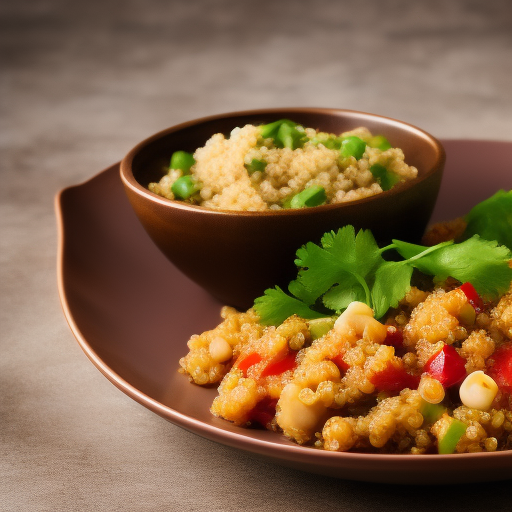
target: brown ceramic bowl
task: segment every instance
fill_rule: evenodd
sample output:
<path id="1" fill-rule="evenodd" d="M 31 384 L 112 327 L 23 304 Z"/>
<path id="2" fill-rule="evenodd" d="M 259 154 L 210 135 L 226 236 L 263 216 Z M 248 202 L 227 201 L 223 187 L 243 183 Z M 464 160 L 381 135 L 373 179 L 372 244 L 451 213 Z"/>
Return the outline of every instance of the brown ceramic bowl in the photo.
<path id="1" fill-rule="evenodd" d="M 379 243 L 386 243 L 395 238 L 414 242 L 420 238 L 431 216 L 439 190 L 445 159 L 445 152 L 440 142 L 427 133 L 407 123 L 371 114 L 345 110 L 310 108 L 291 108 L 238 112 L 204 118 L 177 125 L 154 135 L 134 147 L 121 162 L 121 177 L 130 202 L 146 231 L 164 254 L 184 273 L 224 303 L 246 310 L 264 290 L 277 284 L 285 287 L 295 276 L 294 256 L 297 249 L 308 241 L 319 242 L 322 234 L 349 224 L 371 230 Z M 193 152 L 215 133 L 229 134 L 233 127 L 266 123 L 282 118 L 289 118 L 305 126 L 335 133 L 341 133 L 360 126 L 367 126 L 372 133 L 385 135 L 393 146 L 403 149 L 407 163 L 418 168 L 418 178 L 381 194 L 354 202 L 303 209 L 257 212 L 237 212 L 211 209 L 168 200 L 150 192 L 147 187 L 150 182 L 159 180 L 172 153 L 178 149 Z"/>

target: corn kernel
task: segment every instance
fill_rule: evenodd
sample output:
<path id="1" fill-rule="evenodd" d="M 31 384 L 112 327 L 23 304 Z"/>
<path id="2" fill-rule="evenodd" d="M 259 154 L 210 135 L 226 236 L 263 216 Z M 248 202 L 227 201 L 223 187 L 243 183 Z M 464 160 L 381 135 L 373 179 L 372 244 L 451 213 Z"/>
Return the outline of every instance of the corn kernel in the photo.
<path id="1" fill-rule="evenodd" d="M 461 385 L 459 393 L 462 403 L 468 407 L 484 411 L 490 409 L 492 403 L 498 391 L 498 387 L 495 381 L 489 376 L 479 370 L 468 375 Z"/>

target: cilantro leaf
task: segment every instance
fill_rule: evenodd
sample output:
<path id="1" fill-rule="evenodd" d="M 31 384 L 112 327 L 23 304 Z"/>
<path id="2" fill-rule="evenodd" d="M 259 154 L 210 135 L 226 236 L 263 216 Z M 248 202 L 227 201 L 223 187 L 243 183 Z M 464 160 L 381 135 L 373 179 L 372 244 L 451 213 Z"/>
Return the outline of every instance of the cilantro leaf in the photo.
<path id="1" fill-rule="evenodd" d="M 405 259 L 409 260 L 413 258 L 417 259 L 418 258 L 427 254 L 438 250 L 445 246 L 451 245 L 455 242 L 453 240 L 447 241 L 430 247 L 426 246 L 418 245 L 394 239 L 391 241 L 393 242 L 392 247 Z"/>
<path id="2" fill-rule="evenodd" d="M 405 261 L 398 262 L 390 261 L 381 265 L 377 270 L 375 277 L 375 281 L 372 290 L 372 299 L 375 317 L 380 319 L 387 312 L 390 307 L 396 307 L 401 299 L 407 294 L 411 287 L 411 279 L 413 267 Z"/>
<path id="3" fill-rule="evenodd" d="M 301 284 L 315 299 L 319 297 L 338 281 L 340 273 L 344 272 L 340 263 L 334 255 L 315 244 L 310 242 L 297 251 L 297 258 L 295 262 L 297 266 L 302 267 L 298 275 L 298 280 Z"/>
<path id="4" fill-rule="evenodd" d="M 310 242 L 297 250 L 295 263 L 299 268 L 297 279 L 288 285 L 289 295 L 280 288 L 267 289 L 262 297 L 256 299 L 254 307 L 264 325 L 278 325 L 291 315 L 296 314 L 307 319 L 321 318 L 342 311 L 353 301 L 364 302 L 374 309 L 376 318 L 382 318 L 390 308 L 395 307 L 410 289 L 413 268 L 442 280 L 450 276 L 462 282 L 471 282 L 478 293 L 486 298 L 494 298 L 507 291 L 512 280 L 512 269 L 509 265 L 512 253 L 508 248 L 493 241 L 488 241 L 476 235 L 461 243 L 445 242 L 432 247 L 426 247 L 396 240 L 389 246 L 379 249 L 371 232 L 367 230 L 361 230 L 356 234 L 353 226 L 347 226 L 324 234 L 319 245 Z M 382 253 L 394 249 L 404 259 L 400 261 L 387 261 L 382 257 Z M 325 311 L 324 306 L 328 310 L 326 315 L 318 310 Z"/>
<path id="5" fill-rule="evenodd" d="M 512 190 L 508 191 L 500 190 L 496 194 L 476 205 L 468 214 L 465 218 L 467 226 L 463 235 L 464 240 L 470 238 L 476 234 L 487 240 L 494 240 L 512 250 Z"/>
<path id="6" fill-rule="evenodd" d="M 321 238 L 321 246 L 309 242 L 297 252 L 296 265 L 303 268 L 299 271 L 298 281 L 317 298 L 328 291 L 332 286 L 343 283 L 347 287 L 352 287 L 355 278 L 361 284 L 365 279 L 378 265 L 384 261 L 380 254 L 378 246 L 370 230 L 360 230 L 356 236 L 354 226 L 346 226 L 335 232 L 328 232 Z"/>
<path id="7" fill-rule="evenodd" d="M 297 279 L 290 282 L 288 286 L 288 291 L 294 296 L 298 299 L 305 303 L 306 305 L 310 306 L 315 303 L 318 297 L 317 292 L 313 293 L 308 291 L 302 283 Z"/>
<path id="8" fill-rule="evenodd" d="M 322 318 L 328 316 L 312 310 L 308 306 L 298 299 L 287 295 L 280 287 L 276 286 L 275 288 L 265 290 L 264 295 L 256 299 L 254 303 L 254 308 L 260 318 L 261 323 L 265 325 L 279 325 L 285 320 L 294 314 L 306 319 L 311 319 Z"/>
<path id="9" fill-rule="evenodd" d="M 425 247 L 424 255 L 416 259 L 410 256 L 411 252 L 417 252 L 420 247 L 394 240 L 397 251 L 404 257 L 409 257 L 408 262 L 423 273 L 434 276 L 441 280 L 452 277 L 462 282 L 471 282 L 479 294 L 492 299 L 507 291 L 512 280 L 512 268 L 509 267 L 508 262 L 512 257 L 512 253 L 507 247 L 498 245 L 496 241 L 487 241 L 474 234 L 473 237 L 459 244 L 449 243 L 440 244 L 431 248 Z M 422 253 L 416 253 L 415 257 Z"/>
<path id="10" fill-rule="evenodd" d="M 323 295 L 323 303 L 327 308 L 337 312 L 340 312 L 348 307 L 349 304 L 354 301 L 366 302 L 367 299 L 365 290 L 354 276 L 348 274 L 349 278 L 344 282 L 334 286 Z"/>

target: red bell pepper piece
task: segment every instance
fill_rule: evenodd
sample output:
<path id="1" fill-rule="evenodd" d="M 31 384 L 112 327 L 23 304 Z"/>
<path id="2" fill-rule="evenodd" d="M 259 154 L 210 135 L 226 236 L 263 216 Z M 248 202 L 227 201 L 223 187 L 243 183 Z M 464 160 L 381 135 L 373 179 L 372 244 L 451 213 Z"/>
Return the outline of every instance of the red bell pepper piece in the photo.
<path id="1" fill-rule="evenodd" d="M 343 354 L 338 354 L 338 355 L 331 359 L 331 360 L 338 368 L 342 374 L 346 372 L 350 367 L 344 360 L 343 358 Z"/>
<path id="2" fill-rule="evenodd" d="M 467 282 L 460 286 L 460 288 L 464 293 L 469 303 L 475 310 L 477 314 L 483 311 L 484 307 L 483 301 L 471 283 Z"/>
<path id="3" fill-rule="evenodd" d="M 400 391 L 405 388 L 416 389 L 418 388 L 420 377 L 409 374 L 404 367 L 398 367 L 389 362 L 385 369 L 376 373 L 370 378 L 370 382 L 375 386 L 378 391 L 383 391 L 392 393 Z"/>
<path id="4" fill-rule="evenodd" d="M 494 362 L 489 369 L 488 373 L 495 381 L 499 388 L 505 391 L 512 393 L 512 341 L 503 345 L 491 356 Z"/>
<path id="5" fill-rule="evenodd" d="M 260 377 L 274 376 L 272 375 L 279 375 L 289 370 L 296 368 L 297 364 L 295 359 L 297 352 L 295 351 L 291 351 L 283 358 L 277 361 L 269 363 L 263 370 Z"/>
<path id="6" fill-rule="evenodd" d="M 262 357 L 257 353 L 251 353 L 243 359 L 237 365 L 237 366 L 243 373 L 244 377 L 247 377 L 247 370 L 252 366 L 262 361 Z"/>
<path id="7" fill-rule="evenodd" d="M 277 399 L 273 399 L 269 397 L 265 397 L 259 402 L 256 405 L 249 413 L 249 421 L 256 422 L 265 427 L 271 422 L 275 415 L 276 411 Z"/>
<path id="8" fill-rule="evenodd" d="M 444 347 L 433 355 L 427 362 L 423 370 L 441 383 L 445 389 L 450 387 L 462 381 L 466 376 L 465 359 L 458 354 L 454 347 L 445 344 Z"/>
<path id="9" fill-rule="evenodd" d="M 394 326 L 387 326 L 387 334 L 383 344 L 392 346 L 396 349 L 403 347 L 403 334 L 401 330 Z"/>

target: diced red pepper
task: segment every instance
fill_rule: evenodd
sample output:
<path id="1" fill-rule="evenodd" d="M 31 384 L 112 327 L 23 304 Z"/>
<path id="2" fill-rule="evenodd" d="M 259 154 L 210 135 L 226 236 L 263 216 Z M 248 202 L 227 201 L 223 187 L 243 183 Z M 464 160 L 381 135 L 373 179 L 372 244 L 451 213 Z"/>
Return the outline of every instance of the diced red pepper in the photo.
<path id="1" fill-rule="evenodd" d="M 460 286 L 460 288 L 464 293 L 469 303 L 475 310 L 477 314 L 483 311 L 484 307 L 483 301 L 471 283 L 467 282 Z"/>
<path id="2" fill-rule="evenodd" d="M 243 373 L 245 378 L 246 376 L 247 378 L 247 370 L 252 366 L 262 361 L 262 357 L 257 353 L 251 353 L 236 365 Z"/>
<path id="3" fill-rule="evenodd" d="M 445 344 L 444 347 L 433 355 L 427 362 L 423 370 L 441 383 L 445 389 L 450 387 L 462 381 L 466 376 L 466 370 L 465 368 L 466 360 L 458 354 L 454 347 Z"/>
<path id="4" fill-rule="evenodd" d="M 297 364 L 295 359 L 297 352 L 295 351 L 291 351 L 283 358 L 277 361 L 269 363 L 263 370 L 260 377 L 264 377 L 276 375 L 280 375 L 285 372 L 292 369 L 296 368 Z"/>
<path id="5" fill-rule="evenodd" d="M 403 334 L 401 330 L 394 326 L 387 326 L 387 334 L 383 344 L 392 346 L 397 349 L 403 347 Z"/>
<path id="6" fill-rule="evenodd" d="M 405 388 L 416 389 L 418 388 L 420 377 L 409 374 L 404 367 L 396 366 L 389 362 L 385 369 L 376 373 L 370 378 L 370 382 L 380 391 L 391 392 L 398 392 Z"/>
<path id="7" fill-rule="evenodd" d="M 249 416 L 249 421 L 256 422 L 265 427 L 267 427 L 274 417 L 276 412 L 277 399 L 273 399 L 269 397 L 266 397 L 259 402 L 258 402 L 254 408 L 250 411 Z"/>
<path id="8" fill-rule="evenodd" d="M 343 358 L 343 354 L 338 354 L 338 355 L 331 359 L 334 364 L 336 364 L 336 365 L 342 374 L 346 372 L 350 367 L 344 360 Z"/>
<path id="9" fill-rule="evenodd" d="M 488 373 L 495 381 L 499 388 L 505 391 L 512 393 L 512 341 L 503 345 L 491 356 L 494 361 L 488 372 Z"/>

